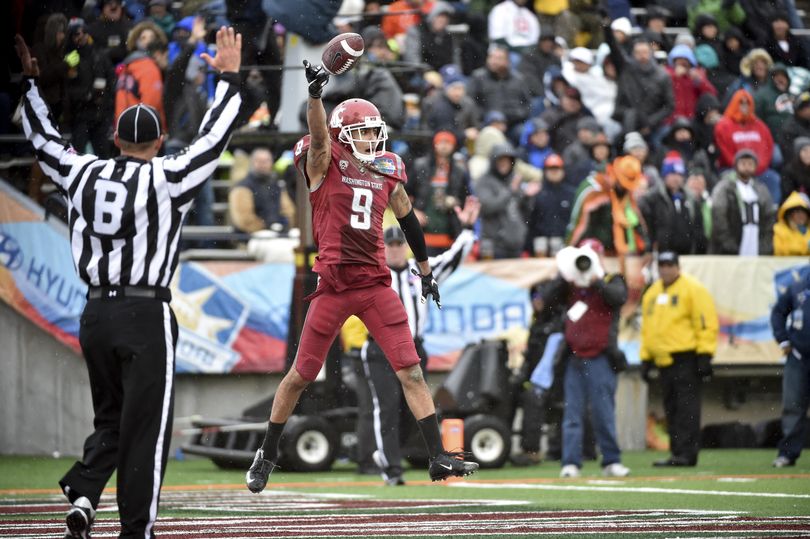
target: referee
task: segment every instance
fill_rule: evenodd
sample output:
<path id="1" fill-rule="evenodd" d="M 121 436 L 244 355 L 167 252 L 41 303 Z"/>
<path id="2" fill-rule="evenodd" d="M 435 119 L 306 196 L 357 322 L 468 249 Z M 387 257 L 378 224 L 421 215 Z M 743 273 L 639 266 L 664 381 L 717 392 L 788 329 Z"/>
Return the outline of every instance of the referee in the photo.
<path id="1" fill-rule="evenodd" d="M 91 384 L 95 431 L 86 439 L 82 461 L 76 463 L 59 482 L 70 503 L 65 537 L 89 538 L 100 496 L 112 473 L 117 470 L 117 499 L 121 525 L 120 537 L 154 538 L 153 527 L 170 443 L 173 413 L 174 353 L 178 331 L 168 287 L 177 264 L 180 228 L 197 192 L 215 169 L 220 155 L 227 145 L 240 104 L 239 83 L 241 36 L 223 26 L 216 34 L 217 56 L 201 55 L 211 67 L 221 73 L 213 104 L 203 119 L 197 139 L 181 152 L 164 157 L 156 157 L 163 141 L 161 125 L 155 109 L 141 104 L 128 108 L 117 119 L 114 141 L 122 156 L 106 160 L 78 153 L 63 139 L 53 123 L 37 84 L 38 66 L 20 35 L 15 38 L 24 76 L 23 127 L 42 168 L 67 200 L 72 257 L 80 278 L 88 285 L 88 300 L 81 317 L 79 338 Z"/>
<path id="2" fill-rule="evenodd" d="M 360 358 L 356 368 L 359 372 L 357 393 L 360 412 L 356 429 L 358 438 L 358 462 L 362 464 L 371 452 L 374 461 L 382 472 L 382 476 L 387 485 L 403 485 L 401 461 L 401 442 L 403 429 L 409 416 L 404 413 L 405 408 L 400 383 L 379 345 L 370 336 L 361 349 Z M 391 272 L 392 286 L 404 305 L 412 335 L 424 370 L 427 360 L 422 338 L 428 307 L 421 299 L 422 293 L 419 278 L 414 276 L 413 270 L 418 269 L 415 260 L 407 257 L 407 243 L 403 232 L 399 227 L 391 226 L 384 231 L 386 262 Z M 478 216 L 480 204 L 475 197 L 468 197 L 463 209 L 456 207 L 457 215 L 464 229 L 450 248 L 440 255 L 429 258 L 428 262 L 437 282 L 441 283 L 454 272 L 472 248 L 475 238 L 472 227 Z"/>

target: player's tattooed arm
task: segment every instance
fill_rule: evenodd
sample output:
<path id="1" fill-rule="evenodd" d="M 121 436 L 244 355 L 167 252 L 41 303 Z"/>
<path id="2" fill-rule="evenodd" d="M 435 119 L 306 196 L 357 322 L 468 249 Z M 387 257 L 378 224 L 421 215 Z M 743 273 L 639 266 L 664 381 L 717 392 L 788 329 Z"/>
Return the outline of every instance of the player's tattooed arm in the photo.
<path id="1" fill-rule="evenodd" d="M 310 135 L 310 145 L 307 152 L 306 171 L 310 181 L 310 189 L 314 189 L 319 186 L 326 174 L 331 160 L 331 150 L 326 113 L 321 100 L 309 98 L 307 104 L 307 119 Z"/>
<path id="2" fill-rule="evenodd" d="M 402 183 L 398 183 L 396 186 L 389 199 L 389 205 L 397 218 L 400 219 L 405 218 L 412 209 L 412 205 L 409 197 Z"/>

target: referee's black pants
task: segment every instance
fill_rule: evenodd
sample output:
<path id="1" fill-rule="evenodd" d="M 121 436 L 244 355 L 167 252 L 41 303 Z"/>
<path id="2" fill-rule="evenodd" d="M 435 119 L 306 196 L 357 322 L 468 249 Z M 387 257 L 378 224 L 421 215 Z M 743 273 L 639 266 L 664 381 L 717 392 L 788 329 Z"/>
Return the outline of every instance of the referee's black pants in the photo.
<path id="1" fill-rule="evenodd" d="M 382 472 L 386 478 L 402 477 L 401 446 L 407 439 L 411 424 L 415 425 L 415 420 L 406 403 L 399 379 L 376 341 L 370 339 L 363 347 L 356 370 L 358 374 L 358 419 L 356 429 L 358 440 L 358 463 L 362 464 L 372 462 L 371 456 L 375 450 L 379 450 L 383 466 Z M 423 372 L 427 361 L 427 354 L 420 339 L 414 339 Z"/>
<path id="2" fill-rule="evenodd" d="M 121 523 L 121 537 L 154 538 L 152 528 L 156 518 L 160 491 L 170 444 L 173 415 L 174 385 L 174 354 L 178 333 L 177 322 L 168 302 L 157 299 L 137 298 L 115 299 L 92 299 L 88 301 L 81 318 L 79 339 L 89 373 L 94 411 L 94 432 L 86 439 L 82 461 L 76 463 L 59 482 L 71 500 L 85 495 L 96 508 L 103 490 L 113 472 L 117 469 L 117 500 Z"/>
<path id="3" fill-rule="evenodd" d="M 672 456 L 681 458 L 693 463 L 697 462 L 701 439 L 700 433 L 702 385 L 701 379 L 698 373 L 696 356 L 694 352 L 673 353 L 673 365 L 659 369 L 663 396 L 663 401 L 670 439 L 670 448 Z"/>

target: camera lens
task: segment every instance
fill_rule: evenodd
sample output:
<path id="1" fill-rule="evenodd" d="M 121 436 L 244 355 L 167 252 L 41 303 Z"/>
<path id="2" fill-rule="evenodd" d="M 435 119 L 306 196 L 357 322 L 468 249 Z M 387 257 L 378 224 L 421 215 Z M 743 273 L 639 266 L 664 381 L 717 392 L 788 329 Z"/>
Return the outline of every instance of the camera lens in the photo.
<path id="1" fill-rule="evenodd" d="M 585 255 L 581 255 L 576 258 L 575 263 L 576 268 L 581 272 L 587 272 L 590 268 L 592 263 L 589 257 Z"/>

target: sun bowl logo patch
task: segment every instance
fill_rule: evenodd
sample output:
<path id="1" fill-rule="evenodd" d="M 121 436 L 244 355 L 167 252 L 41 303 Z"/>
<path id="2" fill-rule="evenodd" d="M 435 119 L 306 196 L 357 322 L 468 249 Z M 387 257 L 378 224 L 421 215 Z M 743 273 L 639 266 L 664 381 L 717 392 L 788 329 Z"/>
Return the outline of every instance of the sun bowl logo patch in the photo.
<path id="1" fill-rule="evenodd" d="M 374 168 L 378 171 L 384 174 L 393 175 L 396 171 L 396 166 L 393 159 L 386 157 L 382 157 L 374 160 Z"/>
<path id="2" fill-rule="evenodd" d="M 0 233 L 0 264 L 1 264 L 11 271 L 17 270 L 22 266 L 23 260 L 23 254 L 20 245 L 13 237 Z"/>
<path id="3" fill-rule="evenodd" d="M 345 171 L 348 167 L 349 165 L 348 161 L 344 160 L 340 160 L 339 163 L 339 167 L 341 171 Z"/>

